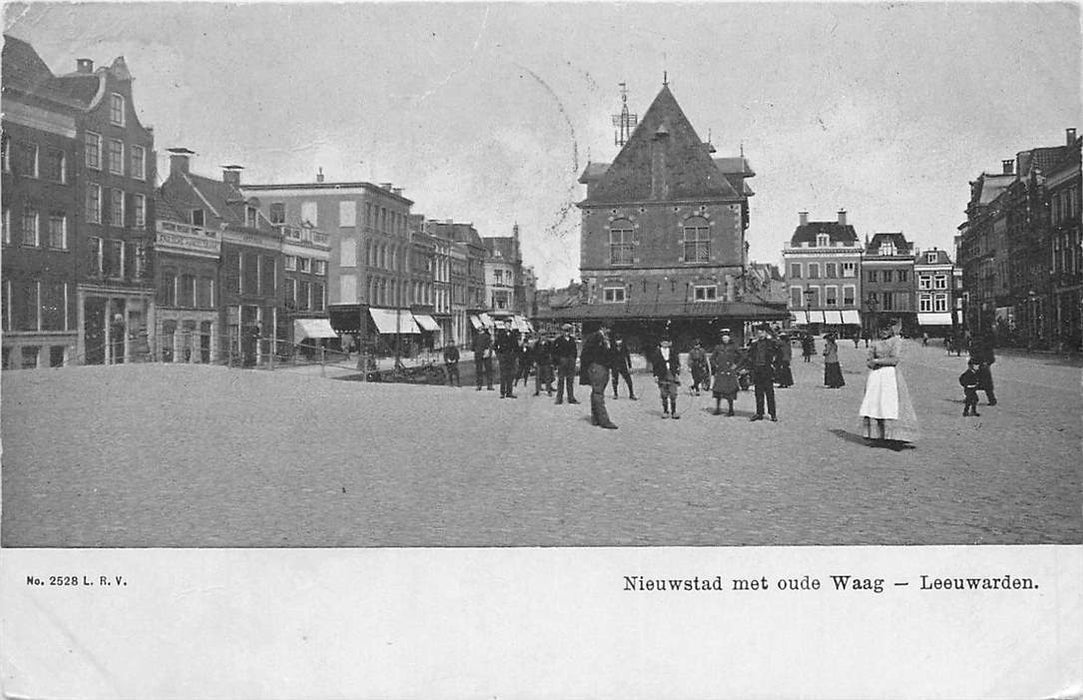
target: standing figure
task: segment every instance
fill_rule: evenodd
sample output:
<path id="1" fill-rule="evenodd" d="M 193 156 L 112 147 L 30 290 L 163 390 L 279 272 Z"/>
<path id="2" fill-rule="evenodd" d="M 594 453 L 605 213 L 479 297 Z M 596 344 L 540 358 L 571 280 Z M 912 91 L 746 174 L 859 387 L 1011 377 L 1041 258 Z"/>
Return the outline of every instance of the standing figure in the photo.
<path id="1" fill-rule="evenodd" d="M 964 390 L 964 407 L 963 416 L 965 417 L 971 414 L 976 417 L 981 417 L 977 410 L 978 400 L 978 396 L 977 392 L 980 386 L 980 361 L 974 357 L 968 358 L 968 367 L 966 371 L 960 375 L 959 382 Z"/>
<path id="2" fill-rule="evenodd" d="M 979 371 L 980 381 L 979 389 L 985 391 L 988 406 L 996 406 L 997 400 L 994 391 L 994 384 L 991 372 L 991 366 L 995 361 L 992 337 L 987 332 L 974 338 L 971 345 L 971 355 L 980 361 Z"/>
<path id="3" fill-rule="evenodd" d="M 897 334 L 896 321 L 884 318 L 879 329 L 879 339 L 873 342 L 868 352 L 867 365 L 869 371 L 864 395 L 859 411 L 862 422 L 863 436 L 875 444 L 887 446 L 897 450 L 909 443 L 916 441 L 918 430 L 917 418 L 910 400 L 908 389 L 898 368 L 901 357 L 901 340 Z"/>
<path id="4" fill-rule="evenodd" d="M 928 332 L 924 331 L 923 330 L 922 337 L 922 343 L 923 347 L 927 347 L 928 345 L 929 337 Z"/>
<path id="5" fill-rule="evenodd" d="M 519 340 L 517 360 L 517 375 L 514 385 L 516 385 L 521 378 L 524 389 L 528 386 L 529 379 L 533 366 L 533 347 L 538 341 L 524 334 Z"/>
<path id="6" fill-rule="evenodd" d="M 793 378 L 791 369 L 792 353 L 792 348 L 789 336 L 783 332 L 779 337 L 778 343 L 779 353 L 777 360 L 775 377 L 778 384 L 778 388 L 787 388 L 793 385 Z"/>
<path id="7" fill-rule="evenodd" d="M 456 345 L 450 343 L 445 346 L 443 355 L 449 386 L 453 385 L 461 387 L 460 373 L 458 366 L 460 359 L 460 353 Z"/>
<path id="8" fill-rule="evenodd" d="M 605 389 L 609 379 L 612 349 L 608 336 L 608 327 L 603 323 L 598 330 L 591 334 L 585 339 L 581 357 L 580 384 L 591 386 L 591 424 L 607 429 L 614 429 L 618 427 L 609 418 L 605 403 Z"/>
<path id="9" fill-rule="evenodd" d="M 840 388 L 845 385 L 838 357 L 838 348 L 836 338 L 834 333 L 829 333 L 825 339 L 825 347 L 823 352 L 824 358 L 824 384 L 829 388 Z"/>
<path id="10" fill-rule="evenodd" d="M 693 347 L 688 355 L 688 363 L 692 379 L 691 392 L 698 396 L 700 395 L 701 387 L 708 388 L 711 374 L 707 353 L 703 347 L 699 338 L 694 338 Z"/>
<path id="11" fill-rule="evenodd" d="M 533 361 L 536 367 L 535 380 L 535 392 L 534 396 L 538 396 L 543 385 L 550 397 L 554 390 L 552 384 L 554 376 L 553 367 L 551 334 L 546 331 L 532 347 Z"/>
<path id="12" fill-rule="evenodd" d="M 774 370 L 779 361 L 781 351 L 776 341 L 768 336 L 769 328 L 768 324 L 761 324 L 756 331 L 756 337 L 748 347 L 748 364 L 750 368 L 754 385 L 756 405 L 756 413 L 751 417 L 751 421 L 764 420 L 764 404 L 765 400 L 772 421 L 777 421 L 777 416 L 774 389 Z"/>
<path id="13" fill-rule="evenodd" d="M 513 391 L 516 374 L 516 363 L 519 350 L 519 342 L 518 333 L 511 328 L 511 321 L 507 321 L 504 328 L 499 330 L 494 343 L 494 349 L 498 357 L 500 377 L 500 398 L 517 398 Z"/>
<path id="14" fill-rule="evenodd" d="M 853 337 L 854 348 L 857 349 L 859 346 L 860 335 L 859 335 L 858 331 L 855 331 Z"/>
<path id="15" fill-rule="evenodd" d="M 557 386 L 556 405 L 564 402 L 565 387 L 567 392 L 568 404 L 575 404 L 580 403 L 575 399 L 573 391 L 576 359 L 578 352 L 576 341 L 571 334 L 572 328 L 571 324 L 563 324 L 561 336 L 555 340 L 552 346 L 552 355 L 557 371 Z"/>
<path id="16" fill-rule="evenodd" d="M 613 355 L 611 365 L 613 389 L 613 398 L 618 399 L 618 380 L 623 377 L 627 386 L 630 400 L 637 400 L 630 374 L 631 359 L 629 349 L 621 336 L 615 334 L 613 344 Z"/>
<path id="17" fill-rule="evenodd" d="M 728 411 L 726 415 L 732 417 L 734 413 L 734 403 L 739 389 L 738 372 L 741 361 L 741 355 L 730 335 L 729 329 L 722 329 L 721 341 L 715 348 L 710 358 L 710 363 L 713 380 L 712 390 L 716 403 L 714 415 L 721 415 L 721 400 L 725 398 L 728 403 Z"/>
<path id="18" fill-rule="evenodd" d="M 811 357 L 815 354 L 815 343 L 812 335 L 807 333 L 802 336 L 801 342 L 803 358 L 805 363 L 809 363 L 811 361 Z"/>
<path id="19" fill-rule="evenodd" d="M 670 418 L 671 412 L 674 419 L 679 419 L 676 406 L 680 369 L 679 353 L 672 347 L 672 343 L 668 335 L 663 335 L 658 345 L 653 350 L 650 357 L 651 367 L 659 388 L 662 405 L 662 419 Z"/>
<path id="20" fill-rule="evenodd" d="M 481 392 L 484 379 L 488 390 L 493 390 L 492 341 L 488 328 L 484 328 L 476 334 L 473 346 L 476 378 L 476 390 Z"/>

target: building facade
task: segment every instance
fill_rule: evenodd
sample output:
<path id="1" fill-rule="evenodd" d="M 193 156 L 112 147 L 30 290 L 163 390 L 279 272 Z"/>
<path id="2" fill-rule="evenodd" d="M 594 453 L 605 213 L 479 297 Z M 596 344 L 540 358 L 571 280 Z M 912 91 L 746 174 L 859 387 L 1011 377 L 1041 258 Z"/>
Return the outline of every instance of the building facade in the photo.
<path id="1" fill-rule="evenodd" d="M 934 249 L 916 251 L 914 258 L 914 278 L 916 286 L 917 315 L 916 319 L 919 331 L 935 337 L 947 337 L 955 335 L 961 320 L 955 313 L 956 306 L 954 296 L 955 267 L 946 251 Z"/>
<path id="2" fill-rule="evenodd" d="M 867 333 L 874 335 L 882 318 L 901 319 L 903 334 L 912 335 L 917 332 L 914 273 L 914 255 L 912 246 L 901 232 L 888 233 L 877 233 L 867 242 L 861 264 L 863 322 Z"/>
<path id="3" fill-rule="evenodd" d="M 1083 312 L 1083 234 L 1081 228 L 1083 193 L 1083 179 L 1081 175 L 1081 138 L 1076 135 L 1075 129 L 1068 129 L 1067 136 L 1069 150 L 1065 157 L 1048 169 L 1045 183 L 1049 194 L 1051 225 L 1050 237 L 1051 285 L 1050 313 L 1053 330 L 1055 347 L 1060 350 L 1083 350 L 1083 334 L 1080 329 Z"/>
<path id="4" fill-rule="evenodd" d="M 279 337 L 291 346 L 306 340 L 296 332 L 295 321 L 305 319 L 325 319 L 327 315 L 327 282 L 331 247 L 329 235 L 311 226 L 286 223 L 273 224 L 279 231 L 282 244 L 284 325 L 283 332 Z"/>
<path id="5" fill-rule="evenodd" d="M 860 301 L 862 297 L 861 262 L 863 249 L 853 226 L 849 224 L 845 210 L 839 210 L 836 221 L 809 221 L 808 212 L 799 212 L 799 223 L 782 254 L 786 272 L 787 300 L 789 312 L 799 326 L 805 326 L 816 334 L 828 327 L 847 335 L 857 332 L 860 326 Z"/>

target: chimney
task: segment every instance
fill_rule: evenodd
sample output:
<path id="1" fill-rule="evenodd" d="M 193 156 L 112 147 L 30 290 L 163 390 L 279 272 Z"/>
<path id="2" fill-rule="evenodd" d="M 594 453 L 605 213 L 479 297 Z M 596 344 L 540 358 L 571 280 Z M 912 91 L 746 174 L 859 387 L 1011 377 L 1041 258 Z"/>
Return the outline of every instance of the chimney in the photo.
<path id="1" fill-rule="evenodd" d="M 89 74 L 93 73 L 94 67 L 94 63 L 93 59 L 81 58 L 76 60 L 76 72 L 85 74 Z"/>
<path id="2" fill-rule="evenodd" d="M 396 195 L 398 196 L 402 196 L 403 188 L 399 187 L 395 188 L 392 188 L 392 192 Z"/>
<path id="3" fill-rule="evenodd" d="M 1066 131 L 1066 145 L 1073 146 L 1077 138 L 1076 133 L 1077 133 L 1075 128 L 1067 128 Z"/>
<path id="4" fill-rule="evenodd" d="M 383 182 L 385 183 L 380 183 L 380 187 L 385 190 L 390 191 L 392 190 L 392 183 L 388 182 Z"/>
<path id="5" fill-rule="evenodd" d="M 444 223 L 446 224 L 444 225 L 453 225 L 453 219 L 446 219 Z"/>
<path id="6" fill-rule="evenodd" d="M 513 237 L 517 242 L 519 239 L 519 227 L 517 223 L 517 222 L 513 224 Z"/>
<path id="7" fill-rule="evenodd" d="M 179 174 L 189 174 L 189 161 L 191 156 L 196 154 L 187 148 L 180 147 L 167 149 L 170 154 L 170 175 Z"/>
<path id="8" fill-rule="evenodd" d="M 847 214 L 845 209 L 839 209 L 838 212 L 838 224 L 841 226 L 847 226 Z"/>
<path id="9" fill-rule="evenodd" d="M 1002 160 L 1003 172 L 1006 175 L 1013 174 L 1014 160 L 1010 159 Z"/>
<path id="10" fill-rule="evenodd" d="M 322 166 L 318 168 L 318 172 L 316 176 L 316 182 L 319 183 L 323 183 L 324 181 L 324 175 L 322 170 Z"/>
<path id="11" fill-rule="evenodd" d="M 651 168 L 651 200 L 667 200 L 669 196 L 669 184 L 666 179 L 667 173 L 667 153 L 669 142 L 669 133 L 664 123 L 659 126 L 654 135 L 650 146 Z"/>
<path id="12" fill-rule="evenodd" d="M 808 211 L 800 211 L 799 214 L 799 225 L 804 226 L 808 225 Z"/>
<path id="13" fill-rule="evenodd" d="M 228 165 L 222 166 L 223 170 L 223 182 L 236 188 L 240 188 L 241 172 L 244 168 L 238 165 Z"/>

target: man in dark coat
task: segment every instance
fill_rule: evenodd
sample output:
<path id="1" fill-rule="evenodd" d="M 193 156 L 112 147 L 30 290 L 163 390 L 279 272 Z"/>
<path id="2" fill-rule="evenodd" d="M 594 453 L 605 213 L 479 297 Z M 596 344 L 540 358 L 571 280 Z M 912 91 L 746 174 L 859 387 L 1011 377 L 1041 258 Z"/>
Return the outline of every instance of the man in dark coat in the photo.
<path id="1" fill-rule="evenodd" d="M 473 348 L 476 374 L 476 390 L 481 391 L 484 378 L 488 390 L 493 390 L 492 339 L 487 328 L 484 328 L 476 334 Z"/>
<path id="2" fill-rule="evenodd" d="M 778 364 L 781 352 L 777 342 L 768 335 L 769 327 L 765 323 L 757 328 L 756 337 L 749 346 L 748 353 L 748 363 L 751 369 L 752 376 L 755 389 L 756 413 L 751 417 L 751 421 L 764 420 L 764 402 L 766 398 L 767 408 L 772 421 L 777 421 L 777 415 L 773 382 L 774 378 L 774 367 Z"/>
<path id="3" fill-rule="evenodd" d="M 986 333 L 975 337 L 972 341 L 972 348 L 971 355 L 979 361 L 979 389 L 985 392 L 988 406 L 996 406 L 997 401 L 994 390 L 994 384 L 991 372 L 991 366 L 995 361 L 992 336 Z"/>
<path id="4" fill-rule="evenodd" d="M 672 410 L 672 419 L 679 419 L 676 404 L 678 389 L 680 382 L 680 363 L 678 350 L 672 346 L 671 338 L 666 334 L 661 339 L 659 343 L 650 353 L 650 360 L 652 372 L 658 384 L 663 408 L 662 419 L 670 418 Z"/>
<path id="5" fill-rule="evenodd" d="M 517 398 L 513 391 L 516 373 L 516 364 L 519 351 L 519 341 L 518 332 L 513 330 L 509 320 L 504 328 L 500 329 L 494 342 L 494 350 L 498 358 L 500 377 L 500 398 Z"/>
<path id="6" fill-rule="evenodd" d="M 547 332 L 541 336 L 532 349 L 533 361 L 536 367 L 535 382 L 535 396 L 539 395 L 542 387 L 544 386 L 549 396 L 553 395 L 554 390 L 552 385 L 554 376 L 553 366 L 551 333 Z"/>
<path id="7" fill-rule="evenodd" d="M 592 424 L 607 429 L 614 429 L 618 428 L 609 418 L 605 404 L 605 390 L 609 379 L 612 356 L 612 347 L 608 337 L 608 327 L 603 324 L 600 328 L 585 339 L 581 359 L 580 384 L 591 386 L 591 416 Z"/>
<path id="8" fill-rule="evenodd" d="M 564 400 L 564 395 L 566 387 L 569 405 L 580 403 L 575 399 L 573 390 L 575 373 L 575 367 L 578 350 L 576 342 L 571 334 L 572 328 L 571 324 L 563 324 L 562 329 L 562 335 L 553 342 L 552 349 L 552 356 L 557 369 L 557 389 L 556 404 L 562 404 Z"/>
<path id="9" fill-rule="evenodd" d="M 458 366 L 460 355 L 458 348 L 453 343 L 449 343 L 444 349 L 443 356 L 449 385 L 461 387 L 460 374 Z"/>
<path id="10" fill-rule="evenodd" d="M 630 400 L 637 400 L 634 390 L 630 372 L 631 361 L 629 349 L 620 335 L 614 335 L 613 346 L 613 354 L 611 363 L 613 391 L 613 398 L 618 399 L 618 380 L 623 377 L 628 388 Z"/>

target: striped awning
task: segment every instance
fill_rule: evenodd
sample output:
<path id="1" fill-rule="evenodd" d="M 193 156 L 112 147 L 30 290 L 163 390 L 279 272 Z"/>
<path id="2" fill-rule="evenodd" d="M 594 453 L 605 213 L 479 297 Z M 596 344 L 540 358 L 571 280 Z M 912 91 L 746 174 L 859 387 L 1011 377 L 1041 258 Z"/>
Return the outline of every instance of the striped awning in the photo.
<path id="1" fill-rule="evenodd" d="M 429 315 L 425 314 L 413 313 L 414 318 L 423 331 L 428 332 L 436 332 L 440 331 L 440 325 Z"/>
<path id="2" fill-rule="evenodd" d="M 407 310 L 402 310 L 375 308 L 369 308 L 369 313 L 380 334 L 420 334 L 420 330 L 411 313 Z"/>
<path id="3" fill-rule="evenodd" d="M 480 331 L 484 326 L 478 316 L 471 314 L 469 317 L 470 322 L 474 329 Z"/>
<path id="4" fill-rule="evenodd" d="M 842 323 L 846 325 L 861 325 L 859 313 L 856 309 L 847 309 L 841 311 L 842 317 Z"/>
<path id="5" fill-rule="evenodd" d="M 918 324 L 922 326 L 952 326 L 951 312 L 919 313 L 917 315 Z"/>
<path id="6" fill-rule="evenodd" d="M 841 310 L 825 310 L 824 313 L 826 323 L 832 325 L 842 325 L 843 323 Z"/>
<path id="7" fill-rule="evenodd" d="M 299 342 L 307 338 L 315 339 L 328 338 L 337 338 L 338 334 L 333 329 L 328 319 L 296 319 L 294 322 L 294 342 Z"/>

